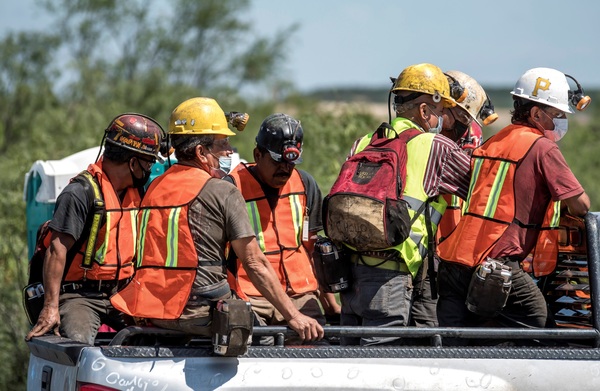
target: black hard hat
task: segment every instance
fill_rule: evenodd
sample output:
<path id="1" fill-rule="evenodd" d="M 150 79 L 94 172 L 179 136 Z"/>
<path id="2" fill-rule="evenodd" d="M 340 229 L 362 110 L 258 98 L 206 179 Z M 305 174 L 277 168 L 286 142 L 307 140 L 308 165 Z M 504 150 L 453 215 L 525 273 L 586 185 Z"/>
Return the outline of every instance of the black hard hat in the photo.
<path id="1" fill-rule="evenodd" d="M 128 149 L 141 154 L 150 156 L 160 161 L 163 161 L 159 154 L 160 149 L 165 133 L 161 126 L 153 119 L 145 115 L 134 113 L 126 113 L 118 116 L 113 119 L 105 131 L 106 138 L 106 142 L 110 143 L 122 148 Z"/>
<path id="2" fill-rule="evenodd" d="M 257 146 L 268 150 L 273 160 L 278 162 L 285 161 L 289 163 L 297 164 L 302 162 L 301 153 L 302 153 L 303 131 L 302 127 L 299 121 L 288 115 L 280 113 L 276 113 L 269 116 L 262 122 L 256 140 Z"/>

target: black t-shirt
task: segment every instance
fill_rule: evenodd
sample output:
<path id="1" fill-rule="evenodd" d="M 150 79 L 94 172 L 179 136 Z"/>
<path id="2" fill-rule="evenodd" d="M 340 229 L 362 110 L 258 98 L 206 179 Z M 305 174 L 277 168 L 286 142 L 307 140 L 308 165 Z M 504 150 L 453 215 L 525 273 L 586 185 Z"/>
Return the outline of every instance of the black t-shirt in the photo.
<path id="1" fill-rule="evenodd" d="M 58 197 L 55 205 L 53 217 L 49 225 L 52 230 L 72 236 L 77 241 L 80 237 L 83 231 L 88 215 L 91 202 L 88 198 L 88 194 L 82 184 L 74 181 L 65 187 Z"/>
<path id="2" fill-rule="evenodd" d="M 309 219 L 309 232 L 317 232 L 323 229 L 321 209 L 322 209 L 322 194 L 315 179 L 308 173 L 300 169 L 296 169 L 300 175 L 306 190 L 307 204 Z M 271 187 L 265 184 L 256 176 L 253 177 L 260 183 L 262 189 L 272 209 L 276 205 L 279 195 L 279 189 Z M 234 180 L 231 176 L 227 176 L 223 179 L 234 184 Z"/>

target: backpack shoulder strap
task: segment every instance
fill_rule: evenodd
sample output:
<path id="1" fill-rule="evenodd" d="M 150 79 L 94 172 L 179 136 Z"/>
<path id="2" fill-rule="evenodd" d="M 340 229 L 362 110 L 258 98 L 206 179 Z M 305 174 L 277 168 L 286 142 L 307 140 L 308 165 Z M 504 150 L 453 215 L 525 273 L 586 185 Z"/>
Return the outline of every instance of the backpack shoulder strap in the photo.
<path id="1" fill-rule="evenodd" d="M 102 193 L 99 184 L 92 174 L 85 170 L 72 179 L 82 185 L 87 193 L 91 212 L 88 216 L 81 238 L 87 238 L 87 243 L 81 265 L 83 269 L 90 269 L 92 266 L 92 260 L 98 237 L 98 233 L 105 216 L 106 209 Z"/>
<path id="2" fill-rule="evenodd" d="M 398 134 L 398 138 L 404 142 L 405 143 L 407 143 L 415 137 L 422 133 L 421 131 L 415 128 L 411 128 L 403 131 Z"/>
<path id="3" fill-rule="evenodd" d="M 390 124 L 386 122 L 382 122 L 374 133 L 371 142 L 381 139 L 387 139 L 385 140 L 392 139 L 398 137 L 398 133 Z M 388 137 L 389 132 L 393 132 L 394 136 L 393 138 Z"/>

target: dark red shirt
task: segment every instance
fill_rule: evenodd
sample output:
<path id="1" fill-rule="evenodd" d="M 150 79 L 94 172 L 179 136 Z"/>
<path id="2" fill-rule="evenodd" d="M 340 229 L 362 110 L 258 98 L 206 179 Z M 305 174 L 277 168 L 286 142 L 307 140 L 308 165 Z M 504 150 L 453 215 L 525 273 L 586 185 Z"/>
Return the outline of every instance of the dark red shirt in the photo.
<path id="1" fill-rule="evenodd" d="M 537 141 L 518 167 L 515 173 L 515 193 L 516 213 L 515 218 L 523 224 L 512 223 L 501 237 L 489 255 L 494 258 L 512 256 L 524 259 L 534 248 L 540 230 L 522 227 L 526 224 L 541 224 L 550 201 L 564 200 L 581 194 L 585 191 L 568 166 L 556 143 L 544 137 Z"/>

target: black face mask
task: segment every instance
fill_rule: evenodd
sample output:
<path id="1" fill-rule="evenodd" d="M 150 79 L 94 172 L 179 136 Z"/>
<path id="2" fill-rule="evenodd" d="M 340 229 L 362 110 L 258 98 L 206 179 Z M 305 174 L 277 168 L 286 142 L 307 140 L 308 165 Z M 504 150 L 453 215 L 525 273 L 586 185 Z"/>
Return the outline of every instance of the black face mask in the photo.
<path id="1" fill-rule="evenodd" d="M 459 121 L 455 121 L 454 124 L 454 129 L 457 140 L 461 140 L 459 139 L 467 132 L 469 125 L 466 125 L 462 123 Z"/>
<path id="2" fill-rule="evenodd" d="M 143 166 L 139 163 L 138 159 L 138 164 L 142 170 L 143 174 L 141 178 L 136 177 L 132 169 L 130 167 L 130 173 L 132 178 L 133 186 L 133 187 L 137 188 L 141 188 L 145 186 L 147 183 L 151 175 L 151 170 L 146 171 Z"/>

